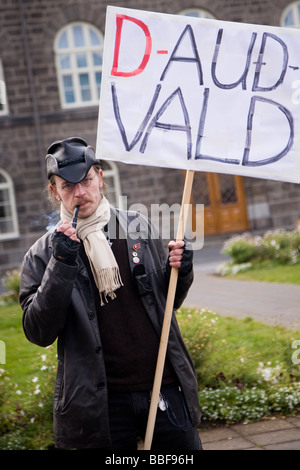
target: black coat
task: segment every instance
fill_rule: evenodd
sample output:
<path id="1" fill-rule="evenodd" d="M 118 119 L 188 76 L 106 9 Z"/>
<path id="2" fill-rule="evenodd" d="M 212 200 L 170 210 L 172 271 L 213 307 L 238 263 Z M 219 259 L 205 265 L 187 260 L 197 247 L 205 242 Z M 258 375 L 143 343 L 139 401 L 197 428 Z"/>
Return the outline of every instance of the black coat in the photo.
<path id="1" fill-rule="evenodd" d="M 21 278 L 20 301 L 23 311 L 23 326 L 25 334 L 29 341 L 43 347 L 50 345 L 57 339 L 58 364 L 54 398 L 54 418 L 55 446 L 65 448 L 79 448 L 106 447 L 110 445 L 110 440 L 105 367 L 93 295 L 87 271 L 80 257 L 76 266 L 69 266 L 53 258 L 51 244 L 52 232 L 48 232 L 36 242 L 26 254 L 23 261 Z M 160 336 L 165 306 L 170 270 L 166 261 L 166 255 L 161 241 L 152 225 L 139 214 L 112 210 L 112 215 L 109 225 L 110 238 L 114 237 L 116 215 L 123 235 L 127 240 L 128 252 L 131 269 L 136 281 L 141 300 L 158 335 Z M 193 425 L 198 426 L 200 419 L 197 383 L 192 362 L 184 345 L 174 313 L 171 324 L 167 354 L 181 385 Z M 193 280 L 193 271 L 189 274 L 178 278 L 174 308 L 178 308 L 183 301 Z M 137 270 L 132 258 L 132 248 L 135 243 L 141 244 L 138 251 L 140 262 Z"/>

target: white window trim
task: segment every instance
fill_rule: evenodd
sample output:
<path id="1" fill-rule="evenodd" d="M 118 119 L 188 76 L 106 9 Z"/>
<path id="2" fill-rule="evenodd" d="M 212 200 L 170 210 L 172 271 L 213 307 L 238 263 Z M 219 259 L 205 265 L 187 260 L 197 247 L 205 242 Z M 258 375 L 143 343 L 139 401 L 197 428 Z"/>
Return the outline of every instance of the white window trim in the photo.
<path id="1" fill-rule="evenodd" d="M 102 32 L 91 24 L 86 22 L 72 22 L 61 29 L 57 34 L 54 43 L 54 48 L 59 89 L 61 105 L 63 109 L 77 108 L 95 106 L 99 106 L 99 100 L 96 80 L 95 75 L 96 72 L 102 72 L 102 65 L 94 66 L 91 62 L 91 57 L 93 52 L 101 52 L 103 55 L 103 44 L 104 40 Z M 88 28 L 91 28 L 97 35 L 101 37 L 102 42 L 102 46 L 97 45 L 93 46 L 76 47 L 72 44 L 71 47 L 64 49 L 59 48 L 58 45 L 59 40 L 62 34 L 66 31 L 69 39 L 69 43 L 72 43 L 71 38 L 72 38 L 71 32 L 72 28 L 77 25 L 83 26 L 83 31 L 85 39 L 85 43 L 88 44 Z M 91 101 L 83 101 L 81 95 L 81 90 L 79 80 L 79 73 L 87 73 L 91 81 L 90 85 L 91 95 Z M 75 97 L 75 102 L 67 103 L 65 99 L 63 80 L 63 75 L 72 75 Z M 80 54 L 81 53 L 87 53 L 88 62 L 87 67 L 78 68 L 75 63 L 76 54 Z M 63 71 L 60 66 L 59 59 L 62 55 L 71 55 L 71 69 Z"/>
<path id="2" fill-rule="evenodd" d="M 117 166 L 114 162 L 110 161 L 105 161 L 105 163 L 111 168 L 103 170 L 103 175 L 104 181 L 109 178 L 113 178 L 113 186 L 112 190 L 114 191 L 115 195 L 116 208 L 123 209 L 124 209 L 123 204 L 123 200 L 121 196 L 121 187 L 119 175 L 119 171 Z M 109 189 L 111 188 L 108 188 L 107 192 L 109 197 Z"/>
<path id="3" fill-rule="evenodd" d="M 299 28 L 300 26 L 300 20 L 298 10 L 298 6 L 300 6 L 300 2 L 298 0 L 297 2 L 289 3 L 291 4 L 287 5 L 283 12 L 281 16 L 280 23 L 281 26 L 286 27 L 295 28 Z M 289 26 L 285 25 L 285 19 L 290 12 L 292 12 L 293 20 L 296 21 L 293 25 Z"/>
<path id="4" fill-rule="evenodd" d="M 8 190 L 10 207 L 11 209 L 11 216 L 13 227 L 13 231 L 4 233 L 0 233 L 0 241 L 18 238 L 19 236 L 19 230 L 17 213 L 14 189 L 12 180 L 8 173 L 2 169 L 0 169 L 0 174 L 5 178 L 6 182 L 0 182 L 0 190 Z"/>
<path id="5" fill-rule="evenodd" d="M 8 114 L 8 104 L 7 99 L 6 86 L 4 78 L 3 68 L 1 58 L 0 61 L 0 97 L 2 100 L 4 96 L 4 100 L 2 103 L 4 106 L 5 107 L 1 110 L 0 108 L 0 116 L 4 116 Z"/>

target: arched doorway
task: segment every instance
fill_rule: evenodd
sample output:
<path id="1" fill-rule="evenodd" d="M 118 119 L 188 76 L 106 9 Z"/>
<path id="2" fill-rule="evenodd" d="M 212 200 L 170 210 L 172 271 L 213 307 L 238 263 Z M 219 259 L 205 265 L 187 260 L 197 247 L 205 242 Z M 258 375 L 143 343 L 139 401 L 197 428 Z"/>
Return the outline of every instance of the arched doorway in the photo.
<path id="1" fill-rule="evenodd" d="M 199 223 L 197 216 L 199 217 L 200 212 L 197 213 L 197 209 L 196 204 L 204 204 L 204 235 L 218 234 L 243 231 L 249 229 L 243 179 L 241 176 L 225 174 L 195 172 L 192 191 L 193 217 L 193 230 Z"/>

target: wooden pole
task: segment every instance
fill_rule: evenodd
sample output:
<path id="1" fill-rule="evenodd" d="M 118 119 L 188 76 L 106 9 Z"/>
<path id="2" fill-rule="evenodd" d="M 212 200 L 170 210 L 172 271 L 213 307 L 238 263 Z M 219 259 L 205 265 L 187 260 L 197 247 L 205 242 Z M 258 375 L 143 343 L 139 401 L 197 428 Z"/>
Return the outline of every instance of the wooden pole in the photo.
<path id="1" fill-rule="evenodd" d="M 155 422 L 162 379 L 168 342 L 170 327 L 172 317 L 175 294 L 177 285 L 178 273 L 178 268 L 172 268 L 171 271 L 167 298 L 161 336 L 153 387 L 146 431 L 144 443 L 144 450 L 150 450 L 152 442 Z M 176 241 L 181 241 L 184 237 L 188 212 L 187 208 L 190 203 L 191 194 L 194 175 L 194 171 L 190 170 L 187 170 L 183 192 L 181 208 L 177 232 Z"/>

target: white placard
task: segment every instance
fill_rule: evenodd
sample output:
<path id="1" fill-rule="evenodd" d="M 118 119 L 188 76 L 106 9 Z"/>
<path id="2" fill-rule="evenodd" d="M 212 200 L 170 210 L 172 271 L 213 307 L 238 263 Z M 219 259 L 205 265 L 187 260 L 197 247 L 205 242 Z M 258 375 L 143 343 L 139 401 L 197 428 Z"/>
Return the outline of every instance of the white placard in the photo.
<path id="1" fill-rule="evenodd" d="M 107 12 L 96 153 L 98 158 L 136 164 L 234 174 L 300 183 L 300 150 L 299 127 L 300 92 L 300 30 L 293 29 L 236 23 L 149 12 L 109 6 Z"/>

